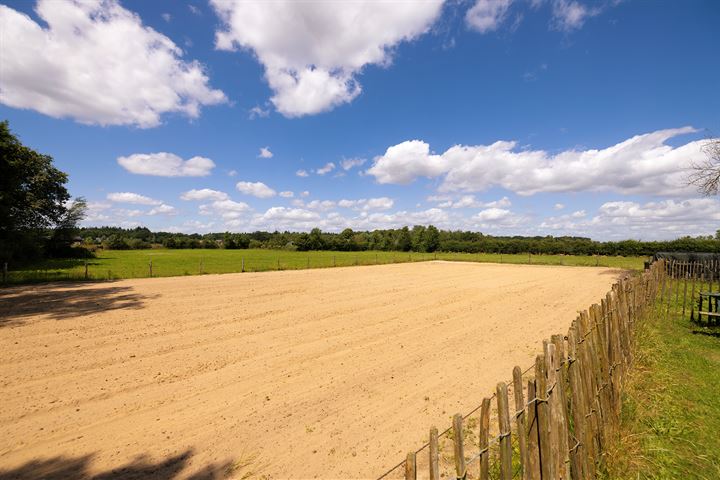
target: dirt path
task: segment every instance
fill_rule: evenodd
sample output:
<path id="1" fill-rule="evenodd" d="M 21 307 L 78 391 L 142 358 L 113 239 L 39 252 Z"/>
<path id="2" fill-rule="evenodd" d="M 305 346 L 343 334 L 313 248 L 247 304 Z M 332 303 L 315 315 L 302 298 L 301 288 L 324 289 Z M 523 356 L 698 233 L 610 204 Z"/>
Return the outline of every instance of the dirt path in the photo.
<path id="1" fill-rule="evenodd" d="M 72 472 L 81 478 L 123 467 L 108 477 L 209 478 L 226 474 L 276 478 L 369 478 L 402 459 L 406 451 L 424 442 L 429 425 L 447 426 L 452 413 L 468 411 L 501 380 L 510 377 L 513 365 L 529 366 L 546 336 L 566 331 L 578 311 L 601 299 L 620 272 L 599 268 L 529 266 L 435 262 L 364 267 L 133 280 L 83 285 L 60 284 L 0 290 L 0 478 L 11 478 L 6 469 L 21 478 L 31 478 L 52 470 Z"/>

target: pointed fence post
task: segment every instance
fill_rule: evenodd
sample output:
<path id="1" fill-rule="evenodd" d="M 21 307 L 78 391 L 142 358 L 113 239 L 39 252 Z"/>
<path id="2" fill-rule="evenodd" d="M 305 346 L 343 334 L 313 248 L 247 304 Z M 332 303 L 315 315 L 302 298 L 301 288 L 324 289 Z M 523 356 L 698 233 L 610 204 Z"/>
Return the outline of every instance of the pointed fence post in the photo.
<path id="1" fill-rule="evenodd" d="M 467 475 L 464 455 L 463 434 L 462 424 L 463 420 L 462 415 L 458 413 L 454 415 L 453 420 L 454 451 L 455 457 L 456 478 L 459 480 L 465 480 Z"/>
<path id="2" fill-rule="evenodd" d="M 405 465 L 405 480 L 416 480 L 417 476 L 416 465 L 416 456 L 415 452 L 409 452 L 407 455 Z"/>
<path id="3" fill-rule="evenodd" d="M 429 449 L 429 458 L 430 480 L 440 480 L 439 465 L 439 453 L 438 436 L 438 432 L 437 428 L 433 426 L 430 430 Z"/>

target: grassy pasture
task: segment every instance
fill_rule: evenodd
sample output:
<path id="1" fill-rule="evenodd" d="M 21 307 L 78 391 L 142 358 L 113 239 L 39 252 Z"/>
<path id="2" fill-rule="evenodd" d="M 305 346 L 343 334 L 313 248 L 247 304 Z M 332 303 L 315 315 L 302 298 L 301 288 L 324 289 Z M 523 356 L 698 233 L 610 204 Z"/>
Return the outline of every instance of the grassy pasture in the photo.
<path id="1" fill-rule="evenodd" d="M 671 293 L 669 314 L 666 302 L 658 307 L 649 320 L 641 324 L 638 332 L 634 366 L 623 400 L 621 435 L 616 441 L 616 449 L 608 455 L 608 470 L 602 478 L 615 480 L 626 479 L 702 479 L 707 480 L 720 478 L 720 340 L 720 327 L 698 326 L 689 320 L 689 302 L 684 317 L 681 304 L 683 296 L 681 292 L 677 303 Z M 669 292 L 675 291 L 674 282 L 670 282 Z M 706 284 L 700 289 L 708 290 Z"/>
<path id="2" fill-rule="evenodd" d="M 601 266 L 637 270 L 642 269 L 645 257 L 616 257 L 555 255 L 438 253 L 368 251 L 358 252 L 315 251 L 305 252 L 261 249 L 225 250 L 198 249 L 194 250 L 151 249 L 147 250 L 99 250 L 96 258 L 88 260 L 88 280 L 105 280 L 150 277 L 150 261 L 154 277 L 230 273 L 240 272 L 244 261 L 244 270 L 249 272 L 312 268 L 326 268 L 338 266 L 369 265 L 415 261 L 442 260 L 522 264 L 564 265 L 571 266 Z M 9 266 L 8 283 L 24 283 L 60 280 L 81 280 L 85 278 L 85 260 L 53 259 L 22 266 Z"/>

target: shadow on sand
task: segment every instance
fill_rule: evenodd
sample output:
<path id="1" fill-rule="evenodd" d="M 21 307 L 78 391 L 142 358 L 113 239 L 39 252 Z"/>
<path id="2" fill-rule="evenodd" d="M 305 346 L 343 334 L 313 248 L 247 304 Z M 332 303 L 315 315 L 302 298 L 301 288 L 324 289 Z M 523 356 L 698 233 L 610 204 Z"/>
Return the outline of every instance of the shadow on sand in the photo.
<path id="1" fill-rule="evenodd" d="M 186 467 L 193 454 L 193 450 L 188 450 L 180 454 L 156 463 L 151 462 L 148 458 L 142 456 L 125 465 L 108 471 L 91 473 L 91 455 L 74 458 L 60 457 L 33 460 L 21 466 L 11 470 L 0 469 L 0 480 L 137 480 L 141 479 L 168 480 L 178 478 Z M 213 480 L 227 478 L 232 472 L 232 463 L 228 462 L 220 464 L 210 464 L 189 476 L 182 475 L 189 480 Z"/>
<path id="2" fill-rule="evenodd" d="M 120 309 L 138 309 L 143 308 L 144 302 L 152 297 L 138 293 L 135 288 L 126 286 L 115 286 L 105 283 L 101 285 L 78 282 L 14 287 L 0 290 L 0 327 L 21 325 L 25 319 L 38 315 L 47 315 L 53 319 L 59 320 L 81 316 L 104 311 Z"/>

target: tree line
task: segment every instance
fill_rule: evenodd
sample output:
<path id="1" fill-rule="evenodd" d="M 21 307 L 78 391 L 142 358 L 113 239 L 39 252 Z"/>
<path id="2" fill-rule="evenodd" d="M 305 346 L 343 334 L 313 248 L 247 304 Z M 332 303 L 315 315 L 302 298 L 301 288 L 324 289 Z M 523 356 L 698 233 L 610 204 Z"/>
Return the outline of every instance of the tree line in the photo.
<path id="1" fill-rule="evenodd" d="M 339 233 L 323 232 L 317 228 L 309 232 L 274 232 L 186 234 L 165 232 L 153 232 L 143 227 L 128 229 L 116 227 L 99 227 L 83 228 L 79 230 L 85 244 L 92 248 L 99 247 L 110 249 L 135 249 L 159 247 L 172 248 L 218 248 L 235 249 L 256 248 L 307 251 L 312 250 L 357 251 L 373 250 L 388 251 L 493 253 L 511 254 L 515 253 L 585 255 L 634 256 L 651 255 L 659 251 L 720 252 L 720 229 L 714 236 L 684 237 L 667 241 L 644 241 L 630 240 L 599 242 L 586 237 L 558 236 L 493 236 L 478 232 L 441 230 L 431 225 L 369 231 L 356 231 L 346 229 Z"/>

